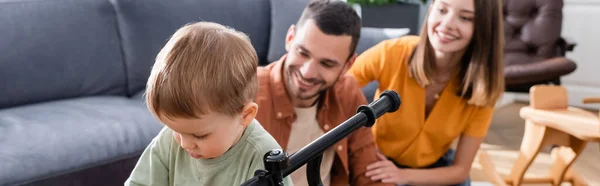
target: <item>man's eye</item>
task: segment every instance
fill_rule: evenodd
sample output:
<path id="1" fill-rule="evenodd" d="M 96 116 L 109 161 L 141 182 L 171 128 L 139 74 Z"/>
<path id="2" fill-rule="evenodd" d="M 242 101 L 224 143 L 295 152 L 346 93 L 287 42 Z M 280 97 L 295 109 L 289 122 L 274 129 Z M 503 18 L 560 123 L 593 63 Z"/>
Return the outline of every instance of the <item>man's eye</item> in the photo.
<path id="1" fill-rule="evenodd" d="M 297 50 L 297 53 L 301 55 L 302 56 L 306 57 L 309 55 L 301 50 Z"/>
<path id="2" fill-rule="evenodd" d="M 322 63 L 321 63 L 324 67 L 329 68 L 333 67 L 333 65 L 329 63 L 324 62 Z"/>

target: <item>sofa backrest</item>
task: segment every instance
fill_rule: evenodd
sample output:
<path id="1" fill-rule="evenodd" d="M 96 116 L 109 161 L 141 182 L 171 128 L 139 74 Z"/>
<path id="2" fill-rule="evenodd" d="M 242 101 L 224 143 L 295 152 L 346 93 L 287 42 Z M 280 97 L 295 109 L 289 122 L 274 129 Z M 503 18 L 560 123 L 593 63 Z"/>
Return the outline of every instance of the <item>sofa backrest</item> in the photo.
<path id="1" fill-rule="evenodd" d="M 248 34 L 261 62 L 266 60 L 269 41 L 270 19 L 270 7 L 269 0 L 206 0 L 184 1 L 152 0 L 111 0 L 115 5 L 117 12 L 125 57 L 128 85 L 127 89 L 130 95 L 134 94 L 144 89 L 156 55 L 175 31 L 189 22 L 204 21 L 215 22 L 229 26 Z"/>
<path id="2" fill-rule="evenodd" d="M 267 58 L 269 63 L 279 60 L 287 52 L 285 48 L 285 39 L 287 32 L 291 25 L 294 25 L 300 17 L 306 5 L 309 5 L 310 0 L 271 0 L 271 22 L 269 46 Z M 365 27 L 363 26 L 361 30 L 361 35 L 355 53 L 360 54 L 378 43 L 388 39 L 397 38 L 409 34 L 410 30 L 409 28 L 379 28 Z"/>
<path id="3" fill-rule="evenodd" d="M 108 1 L 96 0 L 2 0 L 0 4 L 0 108 L 51 100 L 94 95 L 126 95 L 125 71 L 121 51 L 116 19 L 113 7 Z"/>
<path id="4" fill-rule="evenodd" d="M 307 0 L 232 0 L 198 0 L 190 1 L 138 0 L 2 0 L 0 4 L 0 95 L 0 108 L 68 98 L 102 95 L 129 96 L 137 94 L 145 88 L 146 82 L 156 55 L 175 31 L 183 25 L 198 21 L 209 21 L 221 23 L 248 34 L 258 54 L 260 65 L 265 65 L 272 61 L 266 58 L 276 59 L 285 53 L 284 42 L 285 33 L 290 24 L 294 24 L 306 4 Z M 388 35 L 381 34 L 382 30 L 365 28 L 357 49 L 358 54 L 384 39 L 392 38 Z"/>

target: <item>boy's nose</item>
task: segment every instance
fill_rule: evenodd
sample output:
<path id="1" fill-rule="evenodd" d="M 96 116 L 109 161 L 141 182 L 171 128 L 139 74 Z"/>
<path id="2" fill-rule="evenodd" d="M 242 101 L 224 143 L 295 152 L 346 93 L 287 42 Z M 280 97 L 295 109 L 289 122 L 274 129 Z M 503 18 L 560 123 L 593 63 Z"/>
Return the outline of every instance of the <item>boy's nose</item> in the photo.
<path id="1" fill-rule="evenodd" d="M 182 136 L 180 141 L 182 142 L 180 144 L 182 148 L 187 149 L 193 149 L 194 147 L 194 145 L 191 139 L 188 139 Z"/>

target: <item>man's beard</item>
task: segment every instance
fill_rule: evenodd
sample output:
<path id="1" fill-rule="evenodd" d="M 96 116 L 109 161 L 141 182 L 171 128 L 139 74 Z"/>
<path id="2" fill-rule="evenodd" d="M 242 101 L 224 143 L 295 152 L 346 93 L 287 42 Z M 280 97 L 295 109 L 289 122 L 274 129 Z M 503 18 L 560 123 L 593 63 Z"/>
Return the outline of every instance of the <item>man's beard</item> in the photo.
<path id="1" fill-rule="evenodd" d="M 324 80 L 307 80 L 310 82 L 316 81 L 321 83 L 317 84 L 323 87 L 320 87 L 318 91 L 317 90 L 314 94 L 308 95 L 303 95 L 302 93 L 303 91 L 298 87 L 296 87 L 295 98 L 298 100 L 309 100 L 318 97 L 328 90 L 328 89 L 333 87 L 338 80 L 339 80 L 340 76 L 338 75 L 336 79 L 332 83 L 328 85 Z M 287 88 L 291 88 L 292 84 L 294 83 L 292 77 L 289 77 L 289 83 L 288 81 L 289 87 Z M 303 78 L 299 72 L 295 72 L 299 74 L 294 78 Z M 290 76 L 294 75 L 290 73 L 289 76 Z"/>
<path id="2" fill-rule="evenodd" d="M 289 83 L 288 89 L 289 89 L 295 86 L 294 97 L 299 100 L 309 100 L 314 98 L 318 96 L 322 93 L 326 91 L 326 89 L 332 86 L 327 86 L 327 84 L 324 80 L 312 78 L 310 79 L 305 79 L 299 71 L 299 70 L 290 69 L 289 73 L 288 74 L 288 85 Z M 312 86 L 322 86 L 315 93 L 307 96 L 306 95 L 302 95 L 303 90 L 296 84 L 295 80 L 302 80 L 310 83 L 314 85 Z"/>
<path id="3" fill-rule="evenodd" d="M 303 96 L 300 92 L 302 91 L 298 88 L 297 90 L 299 91 L 296 93 L 296 98 L 299 100 L 309 100 L 319 96 L 323 93 L 327 91 L 326 90 L 333 86 L 331 85 L 327 86 L 324 86 L 315 93 L 311 95 L 307 96 Z"/>

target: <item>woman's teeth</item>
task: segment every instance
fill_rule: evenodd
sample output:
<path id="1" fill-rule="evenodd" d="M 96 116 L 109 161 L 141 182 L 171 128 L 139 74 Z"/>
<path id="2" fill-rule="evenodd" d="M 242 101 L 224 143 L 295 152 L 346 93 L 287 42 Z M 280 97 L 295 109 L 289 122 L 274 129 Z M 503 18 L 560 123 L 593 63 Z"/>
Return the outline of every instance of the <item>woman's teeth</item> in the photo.
<path id="1" fill-rule="evenodd" d="M 458 38 L 450 35 L 448 35 L 444 34 L 440 32 L 438 32 L 438 35 L 443 38 L 450 40 L 455 40 Z"/>

